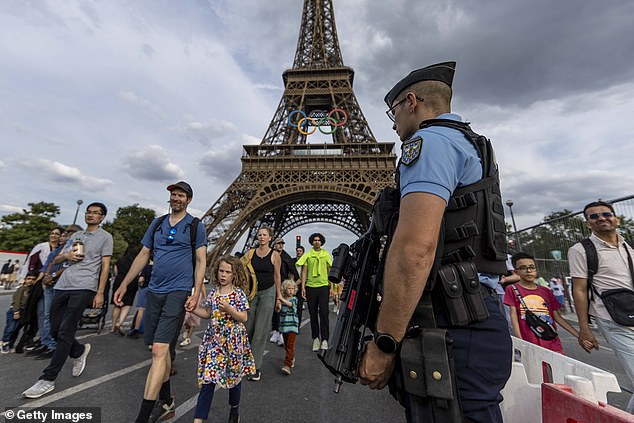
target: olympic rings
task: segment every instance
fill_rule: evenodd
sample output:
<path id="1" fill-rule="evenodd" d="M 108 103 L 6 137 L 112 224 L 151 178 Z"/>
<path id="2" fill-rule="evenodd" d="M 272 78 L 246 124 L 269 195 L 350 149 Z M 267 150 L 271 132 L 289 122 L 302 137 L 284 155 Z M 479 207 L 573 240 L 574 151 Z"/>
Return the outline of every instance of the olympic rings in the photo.
<path id="1" fill-rule="evenodd" d="M 320 110 L 313 111 L 309 117 L 303 110 L 294 110 L 289 113 L 287 122 L 288 126 L 296 127 L 301 134 L 306 135 L 312 134 L 318 129 L 322 134 L 329 135 L 335 133 L 338 127 L 344 126 L 348 119 L 348 115 L 342 108 L 333 108 L 328 114 L 324 116 L 324 112 Z M 343 120 L 339 121 L 332 115 L 336 113 L 343 113 Z M 296 123 L 291 119 L 297 114 L 301 115 L 303 117 Z M 333 129 L 330 131 L 326 131 L 322 130 L 322 126 L 329 126 Z M 308 126 L 313 126 L 312 131 L 306 130 Z"/>

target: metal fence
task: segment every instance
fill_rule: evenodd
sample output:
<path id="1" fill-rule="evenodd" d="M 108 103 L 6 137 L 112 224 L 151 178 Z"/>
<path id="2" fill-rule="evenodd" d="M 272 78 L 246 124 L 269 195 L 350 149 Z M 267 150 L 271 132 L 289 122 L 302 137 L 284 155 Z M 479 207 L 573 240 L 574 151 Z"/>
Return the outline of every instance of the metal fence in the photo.
<path id="1" fill-rule="evenodd" d="M 510 233 L 509 239 L 514 241 L 515 245 L 514 250 L 528 253 L 534 256 L 538 264 L 539 274 L 547 280 L 554 276 L 563 278 L 569 274 L 567 255 L 568 250 L 571 246 L 590 235 L 583 216 L 583 210 Z M 627 196 L 605 202 L 612 203 L 616 213 L 620 218 L 620 233 L 631 246 L 634 239 L 634 195 Z"/>

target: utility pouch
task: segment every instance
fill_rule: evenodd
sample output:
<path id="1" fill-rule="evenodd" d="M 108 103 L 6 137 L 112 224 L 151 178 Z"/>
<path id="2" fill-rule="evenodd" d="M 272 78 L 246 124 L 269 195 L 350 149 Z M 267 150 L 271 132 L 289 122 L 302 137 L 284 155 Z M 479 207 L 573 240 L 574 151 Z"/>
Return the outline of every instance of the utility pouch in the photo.
<path id="1" fill-rule="evenodd" d="M 490 316 L 484 300 L 476 268 L 474 262 L 462 262 L 455 264 L 462 283 L 464 293 L 463 295 L 469 314 L 470 323 L 474 323 L 484 321 Z"/>
<path id="2" fill-rule="evenodd" d="M 460 327 L 468 325 L 471 321 L 469 311 L 464 296 L 463 284 L 455 266 L 451 264 L 440 268 L 437 275 L 437 284 L 436 289 L 446 311 L 447 316 L 451 326 L 456 326 Z"/>
<path id="3" fill-rule="evenodd" d="M 434 328 L 427 328 L 422 330 L 422 334 L 414 338 L 404 338 L 401 345 L 400 356 L 403 385 L 404 390 L 410 394 L 423 398 L 430 398 L 446 400 L 454 399 L 454 388 L 448 349 L 447 334 L 446 330 Z"/>

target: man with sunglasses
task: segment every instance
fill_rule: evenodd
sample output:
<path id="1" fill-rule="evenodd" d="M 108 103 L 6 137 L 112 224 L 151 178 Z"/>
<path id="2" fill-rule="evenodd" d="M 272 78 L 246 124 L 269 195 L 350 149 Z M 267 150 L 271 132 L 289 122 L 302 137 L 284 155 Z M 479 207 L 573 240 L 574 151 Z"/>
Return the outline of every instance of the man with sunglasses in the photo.
<path id="1" fill-rule="evenodd" d="M 589 325 L 588 313 L 593 316 L 601 333 L 615 352 L 630 381 L 630 386 L 634 385 L 634 326 L 626 326 L 616 323 L 607 310 L 599 294 L 611 289 L 621 289 L 634 290 L 632 262 L 634 251 L 618 232 L 620 222 L 611 204 L 601 201 L 586 204 L 583 212 L 587 226 L 592 233 L 589 239 L 595 247 L 598 258 L 597 272 L 592 276 L 593 296 L 589 300 L 588 273 L 588 263 L 586 251 L 582 243 L 575 244 L 568 250 L 568 256 L 572 280 L 574 304 L 580 328 L 578 342 L 583 346 L 584 342 L 589 342 L 594 349 L 599 349 L 599 344 Z M 634 415 L 634 395 L 625 410 Z"/>
<path id="2" fill-rule="evenodd" d="M 198 224 L 193 239 L 191 232 L 195 218 L 186 211 L 193 197 L 193 190 L 188 183 L 181 181 L 166 187 L 170 194 L 170 211 L 169 215 L 156 218 L 149 226 L 142 241 L 143 246 L 114 295 L 114 303 L 123 305 L 123 298 L 129 285 L 139 274 L 153 255 L 153 268 L 146 296 L 146 308 L 144 314 L 144 340 L 147 345 L 152 345 L 152 364 L 149 371 L 139 412 L 136 421 L 142 423 L 160 421 L 173 417 L 175 412 L 175 401 L 171 395 L 170 376 L 173 351 L 170 347 L 176 340 L 184 320 L 185 310 L 193 310 L 198 304 L 206 268 L 206 234 L 203 224 Z M 195 246 L 191 245 L 195 238 Z"/>
<path id="3" fill-rule="evenodd" d="M 499 405 L 502 399 L 500 392 L 510 375 L 511 363 L 511 342 L 506 321 L 500 310 L 495 290 L 501 274 L 506 272 L 506 244 L 503 209 L 499 192 L 499 177 L 490 142 L 474 133 L 459 115 L 451 113 L 452 84 L 456 62 L 444 62 L 413 71 L 394 86 L 385 97 L 388 117 L 393 121 L 393 128 L 402 142 L 402 152 L 397 175 L 400 198 L 398 222 L 389 248 L 384 275 L 384 289 L 373 342 L 369 342 L 359 368 L 360 381 L 372 389 L 383 389 L 396 369 L 390 389 L 406 408 L 408 421 L 436 421 L 503 422 Z M 423 396 L 418 381 L 423 377 L 405 363 L 423 363 L 426 355 L 402 347 L 404 340 L 409 346 L 420 345 L 421 327 L 430 327 L 421 320 L 419 301 L 428 301 L 427 293 L 423 294 L 428 281 L 436 281 L 436 288 L 440 285 L 431 270 L 440 268 L 440 263 L 460 265 L 465 269 L 476 269 L 480 276 L 479 292 L 481 308 L 485 308 L 490 316 L 465 326 L 451 326 L 435 295 L 432 301 L 435 313 L 424 313 L 423 319 L 434 317 L 439 328 L 446 329 L 453 342 L 455 370 L 453 374 L 438 374 L 438 380 L 455 380 L 462 410 L 454 406 L 451 417 L 439 417 L 442 401 Z M 436 353 L 433 357 L 447 361 L 447 354 Z M 459 404 L 455 394 L 451 404 Z M 418 380 L 413 382 L 412 373 Z"/>

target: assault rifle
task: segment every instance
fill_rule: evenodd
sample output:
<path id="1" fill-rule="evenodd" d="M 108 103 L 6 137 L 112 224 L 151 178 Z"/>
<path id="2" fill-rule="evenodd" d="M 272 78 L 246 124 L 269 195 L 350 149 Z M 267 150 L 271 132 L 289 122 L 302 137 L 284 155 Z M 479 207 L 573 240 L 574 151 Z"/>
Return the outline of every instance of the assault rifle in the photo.
<path id="1" fill-rule="evenodd" d="M 398 190 L 387 186 L 379 194 L 373 208 L 369 230 L 350 246 L 342 243 L 333 252 L 334 259 L 328 277 L 331 282 L 340 283 L 343 278 L 345 283 L 334 333 L 329 342 L 329 349 L 318 355 L 321 361 L 335 377 L 334 393 L 338 393 L 343 382 L 356 383 L 359 379 L 358 370 L 367 342 L 371 340 L 375 330 L 381 298 L 384 267 L 385 259 L 398 218 L 400 195 Z"/>
<path id="2" fill-rule="evenodd" d="M 355 383 L 359 380 L 358 369 L 366 344 L 372 337 L 371 332 L 374 332 L 380 303 L 380 290 L 383 273 L 383 266 L 379 256 L 381 249 L 381 237 L 372 223 L 370 229 L 360 238 L 350 246 L 342 243 L 333 252 L 333 263 L 328 276 L 330 281 L 334 283 L 340 283 L 343 278 L 345 283 L 337 321 L 333 334 L 330 339 L 329 349 L 318 355 L 321 361 L 335 377 L 334 393 L 338 393 L 343 382 Z"/>

